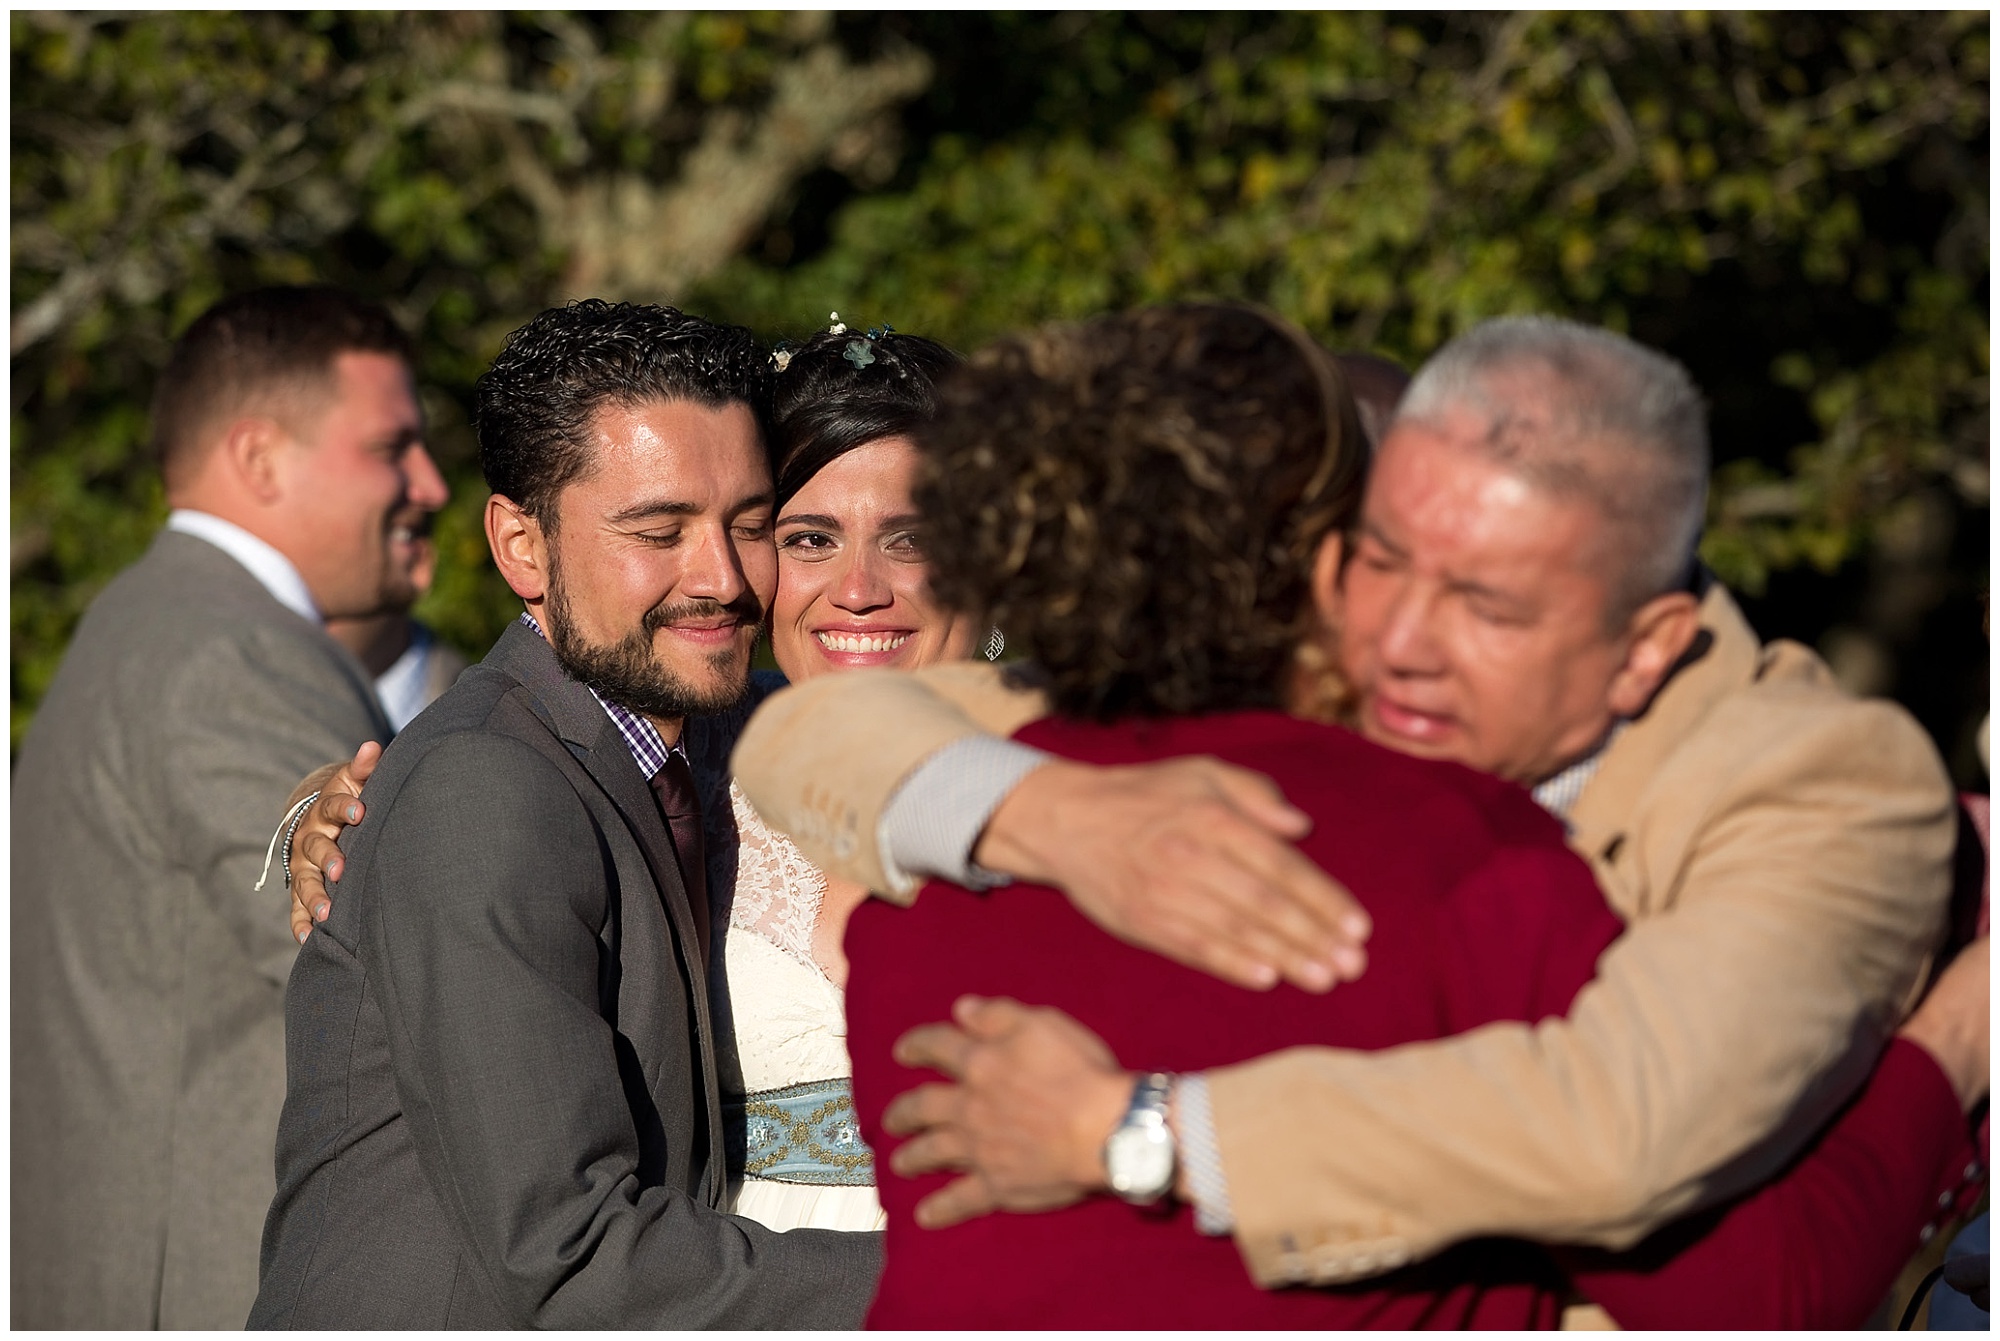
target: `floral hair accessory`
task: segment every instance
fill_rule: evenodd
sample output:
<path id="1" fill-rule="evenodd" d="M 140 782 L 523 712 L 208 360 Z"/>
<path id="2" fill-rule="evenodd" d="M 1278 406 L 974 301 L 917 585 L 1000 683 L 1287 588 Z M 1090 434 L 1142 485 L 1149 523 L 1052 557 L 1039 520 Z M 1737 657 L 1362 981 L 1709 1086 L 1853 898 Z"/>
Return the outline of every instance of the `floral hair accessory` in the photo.
<path id="1" fill-rule="evenodd" d="M 858 370 L 871 365 L 877 361 L 877 356 L 871 346 L 875 342 L 893 333 L 893 327 L 886 324 L 870 327 L 858 337 L 848 342 L 843 350 L 843 358 Z M 829 314 L 832 323 L 826 332 L 831 335 L 840 335 L 849 333 L 849 328 L 834 311 Z"/>
<path id="2" fill-rule="evenodd" d="M 771 356 L 771 364 L 776 371 L 782 373 L 787 369 L 793 357 L 795 351 L 789 342 L 779 342 L 773 349 Z"/>

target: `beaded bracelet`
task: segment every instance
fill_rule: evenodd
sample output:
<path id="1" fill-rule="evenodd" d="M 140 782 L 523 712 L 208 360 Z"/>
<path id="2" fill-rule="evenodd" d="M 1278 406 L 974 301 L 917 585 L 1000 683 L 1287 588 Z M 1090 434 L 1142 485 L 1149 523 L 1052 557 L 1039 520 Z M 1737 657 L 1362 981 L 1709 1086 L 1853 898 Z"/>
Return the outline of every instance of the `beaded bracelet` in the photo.
<path id="1" fill-rule="evenodd" d="M 290 887 L 293 879 L 290 859 L 294 835 L 308 808 L 323 794 L 316 790 L 295 804 L 281 821 L 269 844 L 260 877 L 253 887 L 253 892 L 260 892 L 267 881 L 273 858 L 282 844 L 281 862 L 286 888 Z"/>

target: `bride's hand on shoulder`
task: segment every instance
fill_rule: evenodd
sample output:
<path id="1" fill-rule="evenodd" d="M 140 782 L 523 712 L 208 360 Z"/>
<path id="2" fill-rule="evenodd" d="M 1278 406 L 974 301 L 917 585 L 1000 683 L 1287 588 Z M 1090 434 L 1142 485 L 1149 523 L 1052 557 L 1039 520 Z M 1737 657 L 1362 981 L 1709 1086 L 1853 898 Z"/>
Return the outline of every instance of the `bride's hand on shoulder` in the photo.
<path id="1" fill-rule="evenodd" d="M 301 818 L 291 840 L 290 861 L 292 902 L 291 928 L 294 939 L 303 945 L 314 923 L 323 922 L 332 910 L 326 882 L 339 879 L 345 866 L 336 844 L 343 829 L 359 822 L 365 812 L 359 793 L 379 762 L 383 747 L 373 741 L 362 744 L 351 761 L 326 765 L 307 777 L 293 793 L 291 805 L 316 791 L 320 793 Z"/>

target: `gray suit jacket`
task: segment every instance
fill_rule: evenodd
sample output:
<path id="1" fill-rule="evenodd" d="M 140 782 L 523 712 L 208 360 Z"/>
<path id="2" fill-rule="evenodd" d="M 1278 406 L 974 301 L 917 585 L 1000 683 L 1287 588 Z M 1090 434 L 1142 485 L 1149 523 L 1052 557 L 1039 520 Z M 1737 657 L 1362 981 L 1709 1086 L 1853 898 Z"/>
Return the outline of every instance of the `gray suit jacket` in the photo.
<path id="1" fill-rule="evenodd" d="M 856 1327 L 880 1266 L 880 1236 L 799 1229 L 782 1235 L 717 1210 L 726 1183 L 712 1021 L 690 908 L 661 813 L 614 724 L 533 632 L 518 624 L 390 747 L 364 791 L 366 818 L 343 838 L 348 861 L 331 917 L 312 934 L 292 975 L 288 1013 L 290 1088 L 278 1137 L 279 1188 L 265 1232 L 262 1285 L 252 1327 Z"/>
<path id="2" fill-rule="evenodd" d="M 203 540 L 169 531 L 92 603 L 26 738 L 13 778 L 11 954 L 12 1124 L 12 1323 L 19 1328 L 239 1327 L 255 1294 L 258 1236 L 274 1185 L 270 1155 L 284 1090 L 282 990 L 295 956 L 281 876 L 252 892 L 284 795 L 309 769 L 389 734 L 364 669 L 317 626 L 283 607 L 235 560 Z"/>

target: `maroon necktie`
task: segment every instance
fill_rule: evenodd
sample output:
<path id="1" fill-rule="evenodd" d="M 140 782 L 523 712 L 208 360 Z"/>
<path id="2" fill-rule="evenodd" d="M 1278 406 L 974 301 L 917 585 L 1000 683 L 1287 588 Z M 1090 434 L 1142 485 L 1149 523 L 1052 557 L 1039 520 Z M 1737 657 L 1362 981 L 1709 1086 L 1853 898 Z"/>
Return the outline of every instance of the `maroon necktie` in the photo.
<path id="1" fill-rule="evenodd" d="M 710 918 L 706 887 L 702 822 L 691 769 L 683 754 L 671 753 L 650 783 L 670 830 L 690 908 L 693 916 L 700 954 L 706 964 L 710 937 Z"/>

